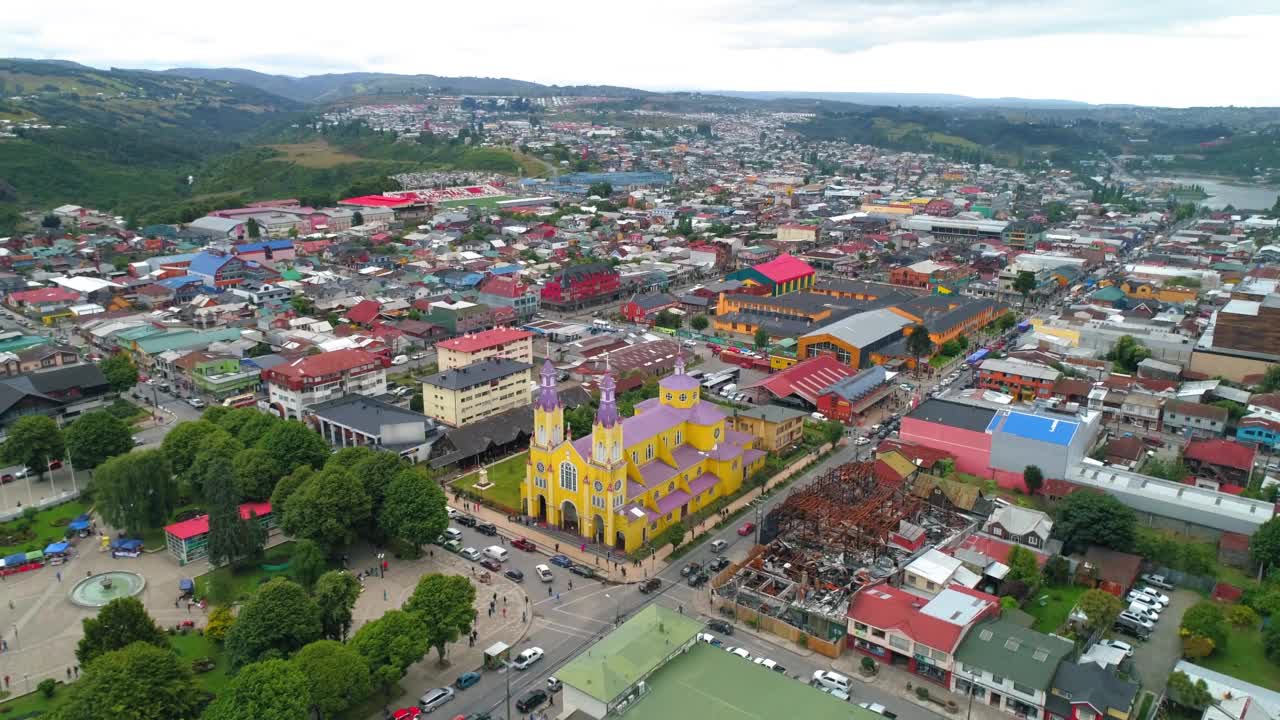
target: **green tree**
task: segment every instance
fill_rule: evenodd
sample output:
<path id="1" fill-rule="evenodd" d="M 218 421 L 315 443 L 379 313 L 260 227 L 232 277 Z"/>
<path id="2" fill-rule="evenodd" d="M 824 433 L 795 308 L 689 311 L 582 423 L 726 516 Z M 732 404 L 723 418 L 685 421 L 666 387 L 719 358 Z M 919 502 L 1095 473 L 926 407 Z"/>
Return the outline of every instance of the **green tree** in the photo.
<path id="1" fill-rule="evenodd" d="M 223 643 L 227 633 L 235 621 L 235 614 L 229 606 L 217 606 L 210 612 L 205 631 L 206 636 L 211 640 L 218 643 Z"/>
<path id="2" fill-rule="evenodd" d="M 1038 583 L 1041 573 L 1035 554 L 1030 550 L 1020 545 L 1011 545 L 1011 547 L 1005 563 L 1011 568 L 1007 578 L 1033 586 Z"/>
<path id="3" fill-rule="evenodd" d="M 0 454 L 5 462 L 24 465 L 42 477 L 47 470 L 49 461 L 62 458 L 65 453 L 65 442 L 63 432 L 52 418 L 42 415 L 25 415 L 16 420 L 8 429 L 6 438 L 0 449 Z"/>
<path id="4" fill-rule="evenodd" d="M 285 472 L 290 472 L 302 465 L 310 465 L 317 468 L 322 467 L 330 455 L 330 450 L 318 433 L 314 432 L 301 422 L 293 420 L 276 423 L 258 442 L 258 446 L 272 454 Z"/>
<path id="5" fill-rule="evenodd" d="M 363 225 L 364 223 L 364 218 L 363 214 L 359 211 L 354 211 L 352 218 L 352 227 Z"/>
<path id="6" fill-rule="evenodd" d="M 261 501 L 269 498 L 282 475 L 280 468 L 274 457 L 264 449 L 255 447 L 248 447 L 237 453 L 232 460 L 232 466 L 236 491 L 245 500 Z"/>
<path id="7" fill-rule="evenodd" d="M 1170 675 L 1167 682 L 1167 691 L 1170 698 L 1179 705 L 1200 710 L 1206 708 L 1212 701 L 1212 695 L 1204 679 L 1199 679 L 1193 682 L 1185 672 L 1177 671 Z"/>
<path id="8" fill-rule="evenodd" d="M 287 501 L 301 486 L 315 474 L 315 470 L 310 465 L 304 465 L 278 480 L 269 500 L 276 511 L 281 512 L 286 507 Z"/>
<path id="9" fill-rule="evenodd" d="M 1077 603 L 1079 608 L 1087 617 L 1086 626 L 1094 630 L 1110 628 L 1123 608 L 1121 601 L 1117 596 L 1102 590 L 1092 589 L 1084 592 Z"/>
<path id="10" fill-rule="evenodd" d="M 1255 566 L 1264 567 L 1269 570 L 1280 564 L 1280 517 L 1274 517 L 1258 527 L 1251 537 L 1249 545 L 1251 558 Z"/>
<path id="11" fill-rule="evenodd" d="M 91 661 L 110 652 L 120 650 L 135 642 L 142 642 L 166 649 L 170 646 L 166 635 L 149 615 L 140 601 L 132 597 L 114 599 L 101 608 L 95 617 L 82 620 L 83 634 L 77 645 L 76 658 L 80 664 L 86 665 Z"/>
<path id="12" fill-rule="evenodd" d="M 1022 305 L 1025 307 L 1028 297 L 1037 287 L 1036 277 L 1034 272 L 1026 270 L 1018 271 L 1011 288 L 1016 292 L 1022 295 L 1023 299 Z"/>
<path id="13" fill-rule="evenodd" d="M 296 542 L 290 558 L 290 566 L 292 577 L 306 589 L 310 591 L 319 578 L 326 572 L 328 564 L 324 551 L 315 541 L 304 539 Z"/>
<path id="14" fill-rule="evenodd" d="M 391 610 L 378 619 L 361 626 L 351 639 L 351 646 L 368 661 L 374 679 L 386 693 L 403 677 L 409 666 L 422 660 L 430 646 L 427 639 L 427 629 L 418 614 L 399 610 Z"/>
<path id="15" fill-rule="evenodd" d="M 197 450 L 194 460 L 182 477 L 198 491 L 204 493 L 203 481 L 215 472 L 225 472 L 227 478 L 234 482 L 234 471 L 231 461 L 244 447 L 242 443 L 232 435 L 224 430 L 219 429 L 218 432 L 210 433 L 200 439 L 197 445 Z"/>
<path id="16" fill-rule="evenodd" d="M 1221 606 L 1213 601 L 1204 600 L 1197 603 L 1186 610 L 1183 615 L 1179 628 L 1186 633 L 1203 636 L 1212 640 L 1216 649 L 1225 649 L 1227 642 L 1228 632 L 1225 614 Z"/>
<path id="17" fill-rule="evenodd" d="M 371 503 L 360 482 L 347 470 L 327 468 L 314 474 L 289 497 L 284 507 L 282 530 L 297 538 L 311 539 L 331 551 L 354 541 L 357 528 L 363 528 L 370 518 Z"/>
<path id="18" fill-rule="evenodd" d="M 1054 555 L 1048 559 L 1043 569 L 1044 580 L 1047 585 L 1054 586 L 1061 586 L 1066 585 L 1069 580 L 1070 569 L 1068 561 L 1060 555 Z"/>
<path id="19" fill-rule="evenodd" d="M 1011 312 L 1006 312 L 999 317 L 996 321 L 996 328 L 1001 331 L 1006 331 L 1014 327 L 1017 323 L 1016 316 Z"/>
<path id="20" fill-rule="evenodd" d="M 312 705 L 308 678 L 295 664 L 281 659 L 271 659 L 247 665 L 234 675 L 228 686 L 207 709 L 202 717 L 206 720 L 297 720 L 308 716 Z"/>
<path id="21" fill-rule="evenodd" d="M 594 420 L 595 411 L 590 405 L 582 404 L 569 409 L 565 413 L 566 423 L 569 427 L 569 432 L 572 438 L 580 438 L 590 434 Z"/>
<path id="22" fill-rule="evenodd" d="M 259 225 L 256 219 L 251 217 L 245 222 L 246 233 L 249 238 L 256 239 L 260 237 L 261 233 Z"/>
<path id="23" fill-rule="evenodd" d="M 313 596 L 319 608 L 324 637 L 332 640 L 345 641 L 352 625 L 354 607 L 359 597 L 362 586 L 352 574 L 338 571 L 328 571 L 321 575 L 314 585 Z"/>
<path id="24" fill-rule="evenodd" d="M 43 217 L 41 221 L 41 227 L 48 229 L 56 229 L 61 227 L 61 218 L 52 214 L 48 214 Z"/>
<path id="25" fill-rule="evenodd" d="M 119 393 L 125 392 L 137 384 L 139 377 L 137 369 L 129 355 L 121 352 L 112 355 L 104 359 L 99 363 L 99 367 L 113 391 Z"/>
<path id="26" fill-rule="evenodd" d="M 232 667 L 237 669 L 267 657 L 286 657 L 322 636 L 318 607 L 301 586 L 286 579 L 278 577 L 261 586 L 245 605 L 227 635 L 225 644 L 228 658 Z"/>
<path id="27" fill-rule="evenodd" d="M 1271 621 L 1263 633 L 1263 647 L 1265 656 L 1273 663 L 1280 664 L 1280 623 Z"/>
<path id="28" fill-rule="evenodd" d="M 103 654 L 84 666 L 83 676 L 69 687 L 69 700 L 51 714 L 51 720 L 81 720 L 86 717 L 108 717 L 135 720 L 171 720 L 196 717 L 199 713 L 200 695 L 189 668 L 169 649 L 142 642 L 136 642 L 121 649 Z"/>
<path id="29" fill-rule="evenodd" d="M 231 563 L 254 553 L 255 549 L 251 544 L 253 536 L 247 520 L 241 517 L 239 509 L 240 498 L 235 489 L 231 462 L 226 456 L 217 456 L 204 465 L 209 474 L 202 478 L 201 483 L 208 502 L 208 518 L 209 528 L 207 549 L 210 563 L 215 566 Z"/>
<path id="30" fill-rule="evenodd" d="M 376 519 L 384 507 L 384 497 L 392 480 L 408 467 L 404 459 L 396 453 L 387 451 L 376 451 L 355 461 L 350 467 L 352 473 L 360 482 L 370 500 L 371 519 Z M 331 463 L 326 463 L 325 468 L 329 467 Z M 339 452 L 335 456 L 343 454 Z"/>
<path id="31" fill-rule="evenodd" d="M 1253 609 L 1245 605 L 1237 604 L 1227 608 L 1225 615 L 1228 622 L 1233 626 L 1240 628 L 1253 628 L 1259 623 L 1259 616 Z"/>
<path id="32" fill-rule="evenodd" d="M 97 510 L 111 526 L 123 529 L 132 535 L 140 534 L 144 530 L 163 526 L 176 506 L 178 498 L 178 490 L 167 455 L 162 450 L 142 450 L 114 457 L 103 463 L 95 472 L 94 487 Z"/>
<path id="33" fill-rule="evenodd" d="M 475 587 L 468 578 L 457 575 L 430 574 L 422 577 L 404 607 L 406 611 L 417 614 L 425 626 L 428 645 L 436 649 L 441 663 L 443 664 L 447 644 L 456 641 L 462 634 L 470 631 L 474 615 Z"/>
<path id="34" fill-rule="evenodd" d="M 1133 546 L 1135 539 L 1136 517 L 1132 509 L 1122 504 L 1114 496 L 1091 493 L 1072 493 L 1058 503 L 1054 534 L 1063 540 L 1065 553 L 1081 551 L 1094 544 L 1109 548 L 1127 551 Z"/>
<path id="35" fill-rule="evenodd" d="M 66 430 L 65 438 L 66 450 L 74 467 L 88 469 L 97 467 L 108 458 L 130 452 L 134 447 L 131 429 L 127 424 L 109 412 L 100 410 L 84 414 L 73 422 Z"/>
<path id="36" fill-rule="evenodd" d="M 611 196 L 613 191 L 612 185 L 607 182 L 600 182 L 589 185 L 587 193 L 587 196 L 597 196 L 601 198 L 607 198 Z"/>
<path id="37" fill-rule="evenodd" d="M 697 314 L 692 317 L 690 321 L 690 325 L 692 329 L 700 333 L 706 330 L 710 323 L 707 317 L 701 314 Z"/>
<path id="38" fill-rule="evenodd" d="M 1280 391 L 1280 365 L 1269 365 L 1265 371 L 1262 379 L 1257 387 L 1258 392 L 1264 393 L 1268 393 Z"/>
<path id="39" fill-rule="evenodd" d="M 769 333 L 762 327 L 758 327 L 754 335 L 754 344 L 757 350 L 764 350 L 768 348 L 770 341 Z"/>
<path id="40" fill-rule="evenodd" d="M 1130 335 L 1124 335 L 1117 340 L 1106 357 L 1114 363 L 1117 369 L 1130 373 L 1135 372 L 1139 364 L 1144 360 L 1150 357 L 1150 350 Z"/>
<path id="41" fill-rule="evenodd" d="M 349 646 L 333 640 L 318 640 L 302 648 L 292 660 L 307 680 L 311 703 L 319 718 L 332 717 L 364 700 L 372 690 L 369 666 L 366 659 Z"/>
<path id="42" fill-rule="evenodd" d="M 1024 468 L 1023 477 L 1024 484 L 1029 495 L 1037 495 L 1044 482 L 1044 476 L 1042 471 L 1037 465 L 1029 465 Z"/>
<path id="43" fill-rule="evenodd" d="M 655 319 L 654 324 L 659 327 L 674 329 L 678 329 L 682 326 L 683 316 L 668 310 L 664 310 L 659 313 Z"/>
<path id="44" fill-rule="evenodd" d="M 165 435 L 161 448 L 171 463 L 172 469 L 175 474 L 184 474 L 194 461 L 198 450 L 200 441 L 208 435 L 219 432 L 225 432 L 217 425 L 206 420 L 201 420 L 190 422 L 183 422 L 178 424 Z"/>
<path id="45" fill-rule="evenodd" d="M 291 307 L 301 316 L 309 316 L 315 314 L 315 308 L 314 301 L 309 297 L 303 294 L 299 294 L 291 297 L 289 302 Z"/>
<path id="46" fill-rule="evenodd" d="M 387 488 L 385 498 L 378 520 L 381 530 L 388 535 L 399 538 L 417 547 L 428 544 L 440 535 L 448 527 L 448 519 L 445 495 L 439 484 L 433 481 L 417 468 L 406 468 L 398 473 Z"/>
<path id="47" fill-rule="evenodd" d="M 935 346 L 929 335 L 929 330 L 922 323 L 911 326 L 911 331 L 906 340 L 905 349 L 908 354 L 916 359 L 917 367 L 919 367 L 922 358 L 932 355 Z"/>

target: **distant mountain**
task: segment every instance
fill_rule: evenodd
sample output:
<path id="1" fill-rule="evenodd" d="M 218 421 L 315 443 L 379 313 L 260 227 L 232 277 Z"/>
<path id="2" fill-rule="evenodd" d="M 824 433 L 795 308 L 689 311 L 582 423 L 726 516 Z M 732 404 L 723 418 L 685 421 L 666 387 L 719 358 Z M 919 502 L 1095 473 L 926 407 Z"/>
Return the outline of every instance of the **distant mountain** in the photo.
<path id="1" fill-rule="evenodd" d="M 459 94 L 536 96 L 563 95 L 629 97 L 648 95 L 645 91 L 615 86 L 555 86 L 507 78 L 451 77 L 423 74 L 409 75 L 361 72 L 304 76 L 273 75 L 240 68 L 174 68 L 162 72 L 166 74 L 209 80 L 234 82 L 254 87 L 296 101 L 308 103 L 338 102 L 353 97 L 370 95 L 422 93 L 429 91 L 445 91 Z"/>
<path id="2" fill-rule="evenodd" d="M 902 106 L 946 108 L 953 107 L 991 107 L 1057 109 L 1080 109 L 1096 107 L 1088 103 L 1068 100 L 1049 99 L 999 98 L 975 98 L 963 95 L 932 93 L 821 92 L 791 91 L 711 91 L 712 94 L 759 100 L 796 99 L 813 99 L 873 106 Z"/>

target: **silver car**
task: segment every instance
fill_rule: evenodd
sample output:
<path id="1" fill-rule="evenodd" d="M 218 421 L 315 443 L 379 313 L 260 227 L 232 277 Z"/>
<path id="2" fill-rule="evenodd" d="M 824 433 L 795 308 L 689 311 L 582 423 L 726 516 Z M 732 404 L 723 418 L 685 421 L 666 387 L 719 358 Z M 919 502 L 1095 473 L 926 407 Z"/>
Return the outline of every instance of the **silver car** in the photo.
<path id="1" fill-rule="evenodd" d="M 445 704 L 453 699 L 455 694 L 453 689 L 449 687 L 442 687 L 427 691 L 420 699 L 419 706 L 423 711 L 429 713 Z"/>

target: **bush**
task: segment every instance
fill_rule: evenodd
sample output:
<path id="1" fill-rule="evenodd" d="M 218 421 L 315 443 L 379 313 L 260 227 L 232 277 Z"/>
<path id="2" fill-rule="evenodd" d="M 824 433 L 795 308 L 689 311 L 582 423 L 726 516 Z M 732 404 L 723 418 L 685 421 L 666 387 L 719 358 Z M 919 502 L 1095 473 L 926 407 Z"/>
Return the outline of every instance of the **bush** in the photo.
<path id="1" fill-rule="evenodd" d="M 1242 605 L 1233 605 L 1228 608 L 1226 612 L 1226 619 L 1232 625 L 1239 628 L 1253 628 L 1258 622 L 1259 618 L 1256 612 L 1248 606 Z"/>
<path id="2" fill-rule="evenodd" d="M 57 688 L 57 682 L 51 678 L 46 678 L 38 683 L 37 688 L 40 693 L 46 698 L 52 698 Z"/>
<path id="3" fill-rule="evenodd" d="M 1225 614 L 1221 606 L 1211 601 L 1201 601 L 1189 608 L 1183 615 L 1180 626 L 1181 634 L 1185 637 L 1193 635 L 1199 635 L 1212 640 L 1214 649 L 1225 649 L 1227 640 L 1226 621 Z"/>
<path id="4" fill-rule="evenodd" d="M 861 660 L 861 669 L 868 674 L 875 674 L 877 670 L 877 666 L 875 661 L 872 658 L 864 656 Z"/>
<path id="5" fill-rule="evenodd" d="M 191 667 L 193 673 L 200 674 L 210 672 L 215 668 L 216 664 L 212 658 L 205 656 L 192 660 Z"/>
<path id="6" fill-rule="evenodd" d="M 922 700 L 929 700 L 930 696 L 929 689 L 923 686 L 916 686 L 915 693 L 918 698 Z"/>

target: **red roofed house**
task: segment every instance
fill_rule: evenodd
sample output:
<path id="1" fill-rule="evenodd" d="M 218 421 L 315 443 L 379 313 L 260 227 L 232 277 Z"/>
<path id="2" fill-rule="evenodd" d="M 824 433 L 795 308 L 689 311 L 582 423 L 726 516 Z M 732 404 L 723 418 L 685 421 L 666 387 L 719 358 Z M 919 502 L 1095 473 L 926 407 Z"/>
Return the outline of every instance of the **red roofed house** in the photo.
<path id="1" fill-rule="evenodd" d="M 812 288 L 815 278 L 815 270 L 803 261 L 789 254 L 783 254 L 774 259 L 755 266 L 741 269 L 729 274 L 725 280 L 737 280 L 749 285 L 768 287 L 771 295 L 776 296 L 795 291 Z"/>
<path id="2" fill-rule="evenodd" d="M 1247 486 L 1256 455 L 1256 450 L 1249 446 L 1232 440 L 1218 439 L 1192 440 L 1185 447 L 1183 458 L 1188 469 L 1195 477 L 1195 484 L 1213 489 L 1231 490 L 1219 486 L 1226 485 L 1242 488 Z"/>
<path id="3" fill-rule="evenodd" d="M 630 322 L 652 324 L 663 311 L 678 307 L 680 303 L 673 295 L 662 293 L 633 295 L 630 300 L 621 306 L 622 313 Z"/>
<path id="4" fill-rule="evenodd" d="M 516 328 L 500 327 L 472 334 L 465 335 L 436 343 L 439 370 L 443 371 L 464 367 L 479 362 L 492 359 L 507 359 L 525 363 L 533 364 L 531 332 Z"/>
<path id="5" fill-rule="evenodd" d="M 45 315 L 61 311 L 81 302 L 79 294 L 60 287 L 53 287 L 34 290 L 21 291 L 12 293 L 7 297 L 7 304 L 21 311 L 38 315 Z"/>
<path id="6" fill-rule="evenodd" d="M 617 299 L 620 292 L 620 275 L 616 269 L 604 263 L 589 263 L 568 266 L 548 279 L 541 291 L 542 304 L 554 306 L 558 309 L 576 308 Z"/>
<path id="7" fill-rule="evenodd" d="M 358 303 L 346 312 L 346 317 L 348 321 L 366 327 L 371 326 L 378 317 L 381 310 L 381 304 L 376 301 L 366 299 Z"/>
<path id="8" fill-rule="evenodd" d="M 166 544 L 169 552 L 177 558 L 181 566 L 208 557 L 208 547 L 209 520 L 208 515 L 201 515 L 196 517 L 169 525 L 165 527 Z M 239 508 L 241 519 L 256 518 L 260 527 L 268 534 L 277 526 L 270 502 L 242 503 Z"/>
<path id="9" fill-rule="evenodd" d="M 886 584 L 862 588 L 851 600 L 847 613 L 849 620 L 848 645 L 883 662 L 905 665 L 908 670 L 945 687 L 950 687 L 954 652 L 969 630 L 981 620 L 998 618 L 1000 611 L 998 597 L 956 585 L 949 586 L 930 599 Z"/>
<path id="10" fill-rule="evenodd" d="M 482 281 L 478 287 L 478 301 L 493 307 L 511 307 L 520 322 L 526 322 L 533 319 L 539 309 L 540 299 L 539 295 L 532 287 L 513 275 L 493 275 Z"/>
<path id="11" fill-rule="evenodd" d="M 261 377 L 268 390 L 268 399 L 273 409 L 284 419 L 301 419 L 304 409 L 312 405 L 349 394 L 376 396 L 386 393 L 386 377 L 384 361 L 372 353 L 357 349 L 342 349 L 303 357 L 262 371 Z"/>

